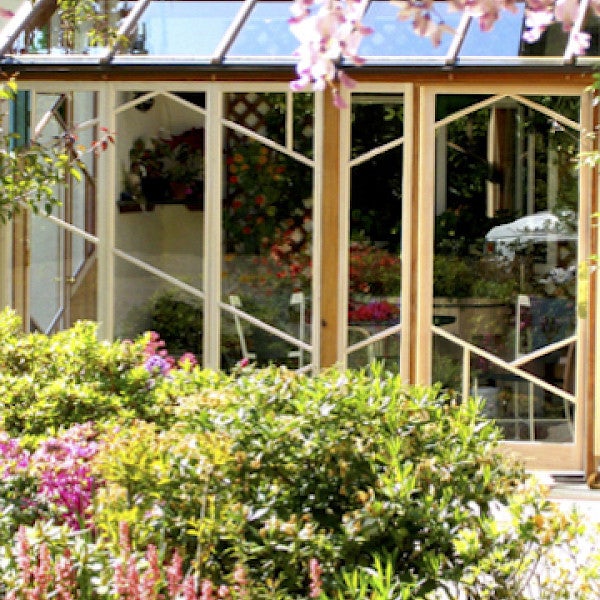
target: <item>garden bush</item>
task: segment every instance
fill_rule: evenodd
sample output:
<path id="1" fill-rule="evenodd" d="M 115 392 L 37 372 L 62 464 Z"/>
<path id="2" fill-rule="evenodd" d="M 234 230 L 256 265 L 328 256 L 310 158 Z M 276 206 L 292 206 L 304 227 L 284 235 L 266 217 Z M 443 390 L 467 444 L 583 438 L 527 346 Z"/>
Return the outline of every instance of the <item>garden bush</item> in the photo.
<path id="1" fill-rule="evenodd" d="M 481 416 L 481 403 L 443 392 L 437 387 L 410 387 L 375 364 L 367 371 L 330 370 L 313 377 L 278 368 L 256 369 L 240 366 L 230 375 L 200 370 L 189 357 L 177 365 L 152 333 L 131 342 L 97 342 L 93 325 L 84 323 L 52 337 L 19 333 L 19 320 L 8 311 L 0 316 L 0 502 L 0 597 L 112 599 L 122 598 L 207 599 L 214 598 L 357 600 L 399 598 L 598 598 L 597 552 L 591 550 L 583 567 L 565 553 L 582 535 L 580 520 L 557 512 L 519 464 L 498 452 L 499 429 Z"/>

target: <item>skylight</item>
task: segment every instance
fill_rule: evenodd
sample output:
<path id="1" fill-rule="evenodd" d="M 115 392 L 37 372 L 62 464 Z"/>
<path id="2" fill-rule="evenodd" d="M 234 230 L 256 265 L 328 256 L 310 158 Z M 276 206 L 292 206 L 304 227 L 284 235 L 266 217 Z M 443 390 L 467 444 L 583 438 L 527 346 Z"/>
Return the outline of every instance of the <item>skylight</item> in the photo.
<path id="1" fill-rule="evenodd" d="M 103 3 L 109 21 L 129 40 L 116 50 L 90 46 L 86 31 L 78 31 L 65 43 L 53 0 L 37 0 L 33 5 L 27 0 L 0 32 L 0 55 L 16 64 L 87 62 L 140 64 L 251 65 L 291 65 L 298 42 L 289 31 L 290 1 L 276 0 L 163 0 L 111 1 Z M 397 20 L 398 8 L 386 0 L 371 0 L 363 22 L 374 29 L 374 33 L 364 39 L 360 52 L 370 66 L 445 65 L 530 64 L 541 58 L 552 59 L 558 64 L 575 60 L 569 45 L 570 35 L 557 27 L 551 27 L 538 43 L 532 45 L 523 43 L 524 3 L 518 4 L 515 14 L 504 11 L 491 32 L 482 32 L 477 21 L 453 11 L 451 2 L 441 1 L 435 3 L 437 15 L 456 32 L 445 36 L 437 47 L 429 39 L 415 36 L 410 22 Z M 586 62 L 598 54 L 598 18 L 589 16 L 586 21 L 574 25 L 592 33 L 591 47 Z"/>

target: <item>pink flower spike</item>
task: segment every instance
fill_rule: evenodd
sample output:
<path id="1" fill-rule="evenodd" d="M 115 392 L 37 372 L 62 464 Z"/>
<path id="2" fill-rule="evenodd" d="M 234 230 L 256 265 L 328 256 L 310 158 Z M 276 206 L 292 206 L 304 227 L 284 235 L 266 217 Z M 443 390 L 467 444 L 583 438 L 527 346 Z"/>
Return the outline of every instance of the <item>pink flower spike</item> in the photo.
<path id="1" fill-rule="evenodd" d="M 194 576 L 189 575 L 184 579 L 183 586 L 183 600 L 198 600 L 195 592 L 194 580 Z"/>
<path id="2" fill-rule="evenodd" d="M 199 600 L 215 600 L 213 593 L 213 585 L 211 581 L 206 579 L 202 581 L 200 592 L 200 596 Z"/>
<path id="3" fill-rule="evenodd" d="M 179 594 L 183 577 L 183 560 L 179 553 L 175 550 L 170 563 L 166 570 L 168 586 L 169 597 L 174 598 Z"/>
<path id="4" fill-rule="evenodd" d="M 317 559 L 313 558 L 309 560 L 309 577 L 310 581 L 309 588 L 310 592 L 309 594 L 309 598 L 317 598 L 321 595 L 322 589 L 322 583 L 321 579 L 322 569 Z"/>

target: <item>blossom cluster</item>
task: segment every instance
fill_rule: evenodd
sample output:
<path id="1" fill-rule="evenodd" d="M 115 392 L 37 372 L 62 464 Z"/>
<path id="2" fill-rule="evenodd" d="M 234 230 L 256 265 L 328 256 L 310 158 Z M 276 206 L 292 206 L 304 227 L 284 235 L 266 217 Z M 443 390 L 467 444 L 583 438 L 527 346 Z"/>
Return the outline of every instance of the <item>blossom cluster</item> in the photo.
<path id="1" fill-rule="evenodd" d="M 177 361 L 173 356 L 169 355 L 168 351 L 165 347 L 165 342 L 160 337 L 159 333 L 152 331 L 149 334 L 149 339 L 144 350 L 144 366 L 149 373 L 153 375 L 157 375 L 168 376 L 170 372 L 173 368 L 186 366 L 191 367 L 197 364 L 197 360 L 194 354 L 186 351 Z"/>
<path id="2" fill-rule="evenodd" d="M 161 561 L 156 545 L 149 544 L 143 557 L 138 556 L 132 550 L 128 523 L 122 522 L 119 526 L 119 540 L 120 556 L 116 558 L 110 584 L 117 599 L 126 600 L 250 600 L 252 584 L 242 563 L 237 565 L 232 574 L 232 584 L 216 586 L 208 577 L 198 581 L 195 572 L 183 573 L 183 559 L 176 548 L 168 561 Z M 18 570 L 19 589 L 12 588 L 6 596 L 6 600 L 17 600 L 21 598 L 32 600 L 54 597 L 58 600 L 73 600 L 82 596 L 77 588 L 77 570 L 68 547 L 54 558 L 45 540 L 36 548 L 30 543 L 27 527 L 21 526 L 16 535 L 15 560 Z M 309 563 L 309 598 L 319 598 L 322 592 L 321 565 L 313 557 Z"/>
<path id="3" fill-rule="evenodd" d="M 323 90 L 328 87 L 332 90 L 334 104 L 341 109 L 347 107 L 339 92 L 339 84 L 351 88 L 356 84 L 339 66 L 341 60 L 346 59 L 355 65 L 362 65 L 365 61 L 359 55 L 359 47 L 363 37 L 372 33 L 372 29 L 362 23 L 363 14 L 368 3 L 364 0 L 294 0 L 291 10 L 290 30 L 301 42 L 296 52 L 298 59 L 296 68 L 297 78 L 291 84 L 292 90 L 299 91 L 311 84 L 314 90 Z M 552 23 L 562 23 L 563 31 L 572 32 L 576 23 L 581 23 L 588 9 L 588 3 L 578 0 L 527 0 L 526 5 L 526 17 L 523 38 L 528 43 L 536 42 Z M 434 46 L 439 46 L 444 34 L 451 34 L 455 31 L 446 24 L 437 10 L 435 0 L 390 0 L 399 8 L 398 19 L 411 21 L 415 35 L 429 38 Z M 516 12 L 517 0 L 449 0 L 453 9 L 477 19 L 482 32 L 491 30 L 503 11 Z M 590 43 L 590 35 L 575 28 L 569 40 L 568 54 L 584 54 Z M 591 0 L 590 7 L 596 14 L 600 14 L 600 0 Z"/>
<path id="4" fill-rule="evenodd" d="M 345 72 L 337 67 L 341 58 L 346 58 L 356 65 L 364 64 L 364 60 L 357 53 L 363 37 L 373 32 L 361 22 L 366 5 L 363 0 L 319 0 L 315 3 L 311 0 L 295 0 L 292 6 L 292 17 L 290 21 L 290 28 L 301 44 L 297 50 L 298 62 L 296 69 L 298 77 L 291 85 L 296 92 L 302 90 L 311 84 L 314 90 L 324 90 L 327 86 L 332 90 L 335 105 L 344 109 L 345 104 L 339 92 L 338 83 L 351 88 L 355 83 Z M 314 11 L 316 3 L 320 6 Z"/>
<path id="5" fill-rule="evenodd" d="M 394 305 L 384 299 L 383 301 L 374 301 L 364 304 L 360 304 L 352 303 L 348 312 L 348 322 L 387 322 L 397 320 L 400 314 L 400 310 L 398 306 Z"/>
<path id="6" fill-rule="evenodd" d="M 99 450 L 95 429 L 91 423 L 73 426 L 62 434 L 43 440 L 32 454 L 23 448 L 19 441 L 4 433 L 0 434 L 0 471 L 5 478 L 17 475 L 33 477 L 33 493 L 22 500 L 24 508 L 34 509 L 34 513 L 44 512 L 48 507 L 58 520 L 63 521 L 76 530 L 86 526 L 96 484 L 91 473 L 90 462 Z"/>

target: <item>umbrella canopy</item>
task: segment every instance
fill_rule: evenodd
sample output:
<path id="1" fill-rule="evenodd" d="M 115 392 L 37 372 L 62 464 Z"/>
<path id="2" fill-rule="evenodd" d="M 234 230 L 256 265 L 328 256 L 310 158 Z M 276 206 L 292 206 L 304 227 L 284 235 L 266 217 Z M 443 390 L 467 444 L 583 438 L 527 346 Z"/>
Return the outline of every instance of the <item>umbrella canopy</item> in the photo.
<path id="1" fill-rule="evenodd" d="M 577 241 L 577 233 L 571 225 L 573 218 L 570 214 L 568 219 L 562 219 L 554 213 L 545 211 L 522 217 L 512 222 L 494 227 L 485 236 L 486 242 L 501 242 L 505 244 L 519 244 L 533 242 Z"/>

